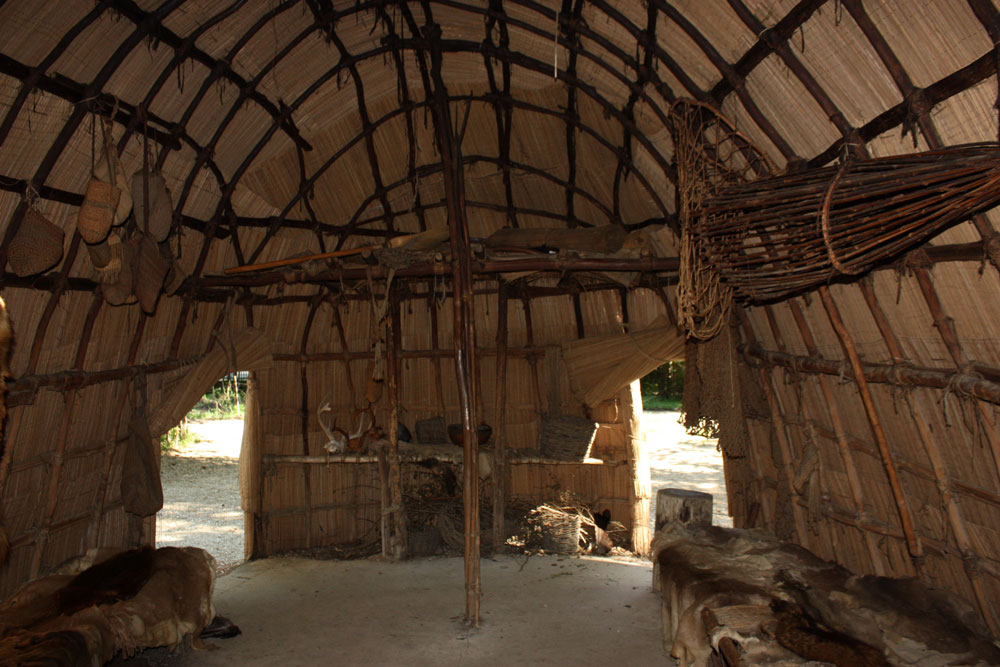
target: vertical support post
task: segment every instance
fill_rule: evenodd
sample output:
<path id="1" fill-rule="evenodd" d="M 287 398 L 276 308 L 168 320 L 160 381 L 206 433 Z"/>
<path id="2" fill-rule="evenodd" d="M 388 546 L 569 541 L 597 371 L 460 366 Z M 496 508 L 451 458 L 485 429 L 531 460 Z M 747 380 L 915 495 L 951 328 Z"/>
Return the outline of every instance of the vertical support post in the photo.
<path id="1" fill-rule="evenodd" d="M 391 513 L 390 476 L 388 455 L 386 446 L 380 444 L 376 449 L 380 496 L 380 521 L 381 553 L 384 558 L 392 558 L 392 553 L 390 537 L 391 533 Z"/>
<path id="2" fill-rule="evenodd" d="M 434 383 L 436 394 L 440 407 L 440 415 L 447 415 L 448 407 L 444 396 L 442 372 L 442 366 L 441 355 L 436 353 L 440 350 L 438 315 L 438 306 L 432 290 L 428 303 L 428 307 L 430 311 L 432 346 L 434 353 L 432 362 L 434 373 Z"/>
<path id="3" fill-rule="evenodd" d="M 640 417 L 642 409 L 641 394 L 636 381 L 621 391 L 620 399 L 623 404 L 623 410 L 628 416 L 624 426 L 628 462 L 631 480 L 628 495 L 632 525 L 632 550 L 639 554 L 648 554 L 650 547 L 650 509 L 651 487 L 648 462 L 640 436 Z"/>
<path id="4" fill-rule="evenodd" d="M 475 413 L 478 402 L 475 354 L 474 296 L 472 290 L 471 255 L 465 204 L 464 173 L 460 143 L 453 130 L 447 91 L 442 76 L 442 53 L 439 47 L 441 26 L 431 23 L 425 27 L 425 38 L 435 47 L 431 49 L 432 108 L 437 141 L 441 158 L 452 259 L 455 359 L 461 421 L 463 428 L 463 483 L 465 552 L 466 624 L 478 628 L 481 591 L 480 568 L 480 546 L 477 417 Z"/>
<path id="5" fill-rule="evenodd" d="M 390 301 L 386 319 L 386 378 L 389 396 L 389 417 L 388 434 L 389 440 L 388 467 L 391 528 L 390 551 L 392 559 L 401 560 L 407 556 L 407 536 L 402 486 L 402 480 L 398 441 L 399 372 L 398 353 L 401 343 L 400 311 L 398 298 L 390 294 L 386 296 Z"/>
<path id="6" fill-rule="evenodd" d="M 915 526 L 886 436 L 876 409 L 857 350 L 828 288 L 824 285 L 819 288 L 819 293 L 832 325 L 840 340 L 841 345 L 848 357 L 854 373 L 862 401 L 875 439 L 897 508 L 907 545 L 917 573 L 921 572 L 924 554 L 922 544 L 915 530 Z"/>
<path id="7" fill-rule="evenodd" d="M 506 447 L 505 436 L 506 404 L 506 387 L 508 324 L 508 302 L 506 288 L 501 279 L 498 289 L 498 308 L 496 342 L 496 380 L 494 420 L 494 449 L 493 472 L 494 481 L 493 496 L 493 549 L 496 553 L 501 549 L 506 537 L 504 527 L 507 492 Z"/>
<path id="8" fill-rule="evenodd" d="M 310 455 L 309 440 L 309 420 L 312 410 L 309 402 L 308 379 L 308 362 L 302 361 L 300 365 L 301 398 L 300 417 L 301 441 L 301 453 L 305 456 Z M 312 479 L 312 470 L 310 464 L 302 464 L 304 506 L 305 516 L 305 536 L 307 549 L 313 547 L 312 520 L 313 516 L 311 483 Z M 308 315 L 303 330 L 300 346 L 300 353 L 305 359 L 308 352 L 308 340 L 315 317 L 322 303 L 323 289 L 319 289 L 313 297 Z"/>

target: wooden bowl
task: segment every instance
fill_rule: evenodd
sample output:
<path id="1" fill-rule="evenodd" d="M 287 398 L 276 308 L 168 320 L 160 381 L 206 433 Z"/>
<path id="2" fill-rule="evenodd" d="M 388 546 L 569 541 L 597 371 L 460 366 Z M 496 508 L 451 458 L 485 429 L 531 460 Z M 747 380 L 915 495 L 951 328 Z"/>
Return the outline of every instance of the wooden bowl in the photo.
<path id="1" fill-rule="evenodd" d="M 449 424 L 447 427 L 448 436 L 452 443 L 458 446 L 463 446 L 463 428 L 461 423 L 456 424 Z M 483 445 L 490 439 L 492 432 L 492 427 L 482 422 L 477 428 L 478 444 Z"/>

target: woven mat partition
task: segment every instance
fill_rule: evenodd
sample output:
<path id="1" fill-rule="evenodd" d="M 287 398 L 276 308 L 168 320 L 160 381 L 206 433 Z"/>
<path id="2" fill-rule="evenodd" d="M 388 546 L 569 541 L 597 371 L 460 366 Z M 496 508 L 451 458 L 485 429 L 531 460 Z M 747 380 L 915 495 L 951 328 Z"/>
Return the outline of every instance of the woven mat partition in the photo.
<path id="1" fill-rule="evenodd" d="M 621 389 L 667 362 L 684 359 L 685 336 L 664 317 L 660 316 L 652 323 L 651 327 L 638 332 L 600 337 L 591 337 L 562 343 L 564 362 L 569 373 L 570 385 L 575 397 L 592 407 L 615 396 Z"/>

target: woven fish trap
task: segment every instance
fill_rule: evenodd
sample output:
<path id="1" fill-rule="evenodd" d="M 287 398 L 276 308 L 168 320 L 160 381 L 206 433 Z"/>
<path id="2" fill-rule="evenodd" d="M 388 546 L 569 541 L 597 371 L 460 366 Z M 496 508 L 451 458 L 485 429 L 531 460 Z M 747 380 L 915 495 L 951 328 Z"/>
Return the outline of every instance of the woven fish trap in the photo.
<path id="1" fill-rule="evenodd" d="M 582 461 L 590 456 L 591 448 L 595 438 L 597 429 L 596 422 L 580 417 L 566 415 L 546 413 L 542 417 L 539 447 L 544 457 L 553 459 L 571 461 Z"/>
<path id="2" fill-rule="evenodd" d="M 933 151 L 859 161 L 846 161 L 837 166 L 780 175 L 726 188 L 705 199 L 696 211 L 698 218 L 693 230 L 706 262 L 714 268 L 740 299 L 758 302 L 774 300 L 821 285 L 839 276 L 858 276 L 917 247 L 932 236 L 1000 203 L 1000 146 L 990 143 L 955 146 Z"/>
<path id="3" fill-rule="evenodd" d="M 59 262 L 63 255 L 64 231 L 33 208 L 29 208 L 25 213 L 21 224 L 8 249 L 8 261 L 11 272 L 20 277 L 35 275 L 53 267 Z"/>

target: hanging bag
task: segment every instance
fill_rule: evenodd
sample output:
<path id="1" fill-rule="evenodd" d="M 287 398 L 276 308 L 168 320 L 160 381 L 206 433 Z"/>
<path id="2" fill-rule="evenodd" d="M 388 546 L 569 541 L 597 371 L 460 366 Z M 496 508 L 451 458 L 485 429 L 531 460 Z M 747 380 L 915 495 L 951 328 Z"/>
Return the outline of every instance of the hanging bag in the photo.
<path id="1" fill-rule="evenodd" d="M 100 243 L 107 237 L 114 220 L 115 214 L 121 198 L 121 190 L 114 183 L 116 155 L 112 161 L 113 150 L 110 145 L 110 138 L 105 124 L 102 119 L 103 149 L 101 159 L 95 160 L 96 128 L 92 125 L 92 171 L 78 215 L 77 228 L 84 241 L 90 244 Z M 103 178 L 98 175 L 99 171 L 108 175 Z M 103 169 L 98 169 L 98 165 L 103 165 Z"/>
<path id="2" fill-rule="evenodd" d="M 145 231 L 157 242 L 163 242 L 168 237 L 172 223 L 173 207 L 170 194 L 164 178 L 159 170 L 151 170 L 149 157 L 148 134 L 144 125 L 143 150 L 143 168 L 132 175 L 131 188 L 136 222 L 139 228 Z"/>
<path id="3" fill-rule="evenodd" d="M 8 264 L 12 273 L 21 277 L 35 275 L 54 267 L 63 257 L 64 231 L 35 209 L 32 193 L 30 189 L 26 201 L 27 209 L 17 231 L 8 248 Z"/>

